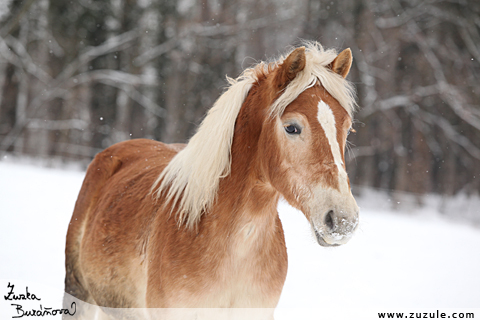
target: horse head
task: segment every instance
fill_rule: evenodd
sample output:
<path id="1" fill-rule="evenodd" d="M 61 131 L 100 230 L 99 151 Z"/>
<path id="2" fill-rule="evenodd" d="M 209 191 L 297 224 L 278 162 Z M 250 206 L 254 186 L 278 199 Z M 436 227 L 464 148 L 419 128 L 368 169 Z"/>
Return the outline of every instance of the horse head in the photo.
<path id="1" fill-rule="evenodd" d="M 302 211 L 310 223 L 318 243 L 323 246 L 334 246 L 346 243 L 352 236 L 358 225 L 359 209 L 352 194 L 345 166 L 344 151 L 347 137 L 351 129 L 354 101 L 351 86 L 345 79 L 351 67 L 352 57 L 350 49 L 346 49 L 332 60 L 317 61 L 325 55 L 320 55 L 315 46 L 307 50 L 303 47 L 295 50 L 267 76 L 263 89 L 278 92 L 270 108 L 259 141 L 259 150 L 266 150 L 263 165 L 264 172 L 272 186 L 293 206 Z"/>

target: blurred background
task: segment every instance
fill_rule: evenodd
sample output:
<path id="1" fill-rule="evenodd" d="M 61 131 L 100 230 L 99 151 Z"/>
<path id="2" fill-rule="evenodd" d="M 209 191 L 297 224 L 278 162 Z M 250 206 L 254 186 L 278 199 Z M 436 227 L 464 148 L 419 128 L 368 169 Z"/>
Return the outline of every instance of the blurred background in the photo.
<path id="1" fill-rule="evenodd" d="M 479 194 L 480 184 L 480 2 L 476 0 L 346 0 L 340 1 L 296 0 L 71 0 L 0 0 L 0 156 L 25 156 L 37 159 L 60 159 L 64 162 L 81 161 L 86 166 L 96 153 L 117 142 L 134 138 L 149 138 L 169 142 L 186 142 L 226 85 L 225 76 L 237 77 L 243 69 L 261 60 L 277 56 L 291 45 L 298 45 L 301 39 L 316 40 L 339 51 L 350 46 L 355 61 L 349 78 L 356 85 L 360 108 L 355 121 L 356 134 L 350 135 L 351 146 L 347 154 L 347 165 L 352 185 L 381 189 L 396 194 L 413 194 L 420 204 L 424 194 L 436 194 L 441 197 L 462 194 L 465 198 Z"/>
<path id="2" fill-rule="evenodd" d="M 59 293 L 41 297 L 58 299 L 50 307 L 60 307 L 63 290 L 65 234 L 84 174 L 84 170 L 96 153 L 117 142 L 137 138 L 146 138 L 169 142 L 187 142 L 206 113 L 226 87 L 225 76 L 236 77 L 246 68 L 259 61 L 276 57 L 303 39 L 320 41 L 327 48 L 352 49 L 354 62 L 349 78 L 357 87 L 359 107 L 346 156 L 353 191 L 361 208 L 361 225 L 349 245 L 327 251 L 317 245 L 302 214 L 281 202 L 278 208 L 285 232 L 289 257 L 289 271 L 279 307 L 309 307 L 335 312 L 371 308 L 387 311 L 410 307 L 454 308 L 479 307 L 480 232 L 480 0 L 142 0 L 0 0 L 0 242 L 9 244 L 0 247 L 0 279 L 21 279 L 37 294 L 37 282 L 55 288 Z M 15 311 L 8 304 L 9 315 Z"/>

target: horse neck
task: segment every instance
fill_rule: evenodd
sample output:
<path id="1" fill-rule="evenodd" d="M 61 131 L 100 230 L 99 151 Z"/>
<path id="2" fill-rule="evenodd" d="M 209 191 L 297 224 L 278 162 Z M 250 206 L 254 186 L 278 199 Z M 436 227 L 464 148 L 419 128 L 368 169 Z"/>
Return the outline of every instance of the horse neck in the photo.
<path id="1" fill-rule="evenodd" d="M 266 112 L 259 106 L 267 105 L 265 101 L 260 101 L 262 94 L 249 94 L 242 107 L 237 118 L 231 152 L 231 174 L 221 181 L 218 194 L 217 203 L 223 203 L 232 216 L 232 219 L 240 223 L 254 223 L 275 229 L 275 220 L 279 218 L 276 209 L 278 202 L 279 194 L 266 179 L 263 168 L 263 157 L 266 150 L 259 150 L 259 138 L 264 127 L 264 119 Z M 252 91 L 257 90 L 253 87 Z"/>

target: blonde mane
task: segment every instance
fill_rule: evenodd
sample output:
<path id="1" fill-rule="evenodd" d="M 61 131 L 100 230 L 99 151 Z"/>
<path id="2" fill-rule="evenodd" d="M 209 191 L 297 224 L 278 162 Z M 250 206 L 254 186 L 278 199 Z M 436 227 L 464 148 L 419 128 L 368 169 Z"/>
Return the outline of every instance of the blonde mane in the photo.
<path id="1" fill-rule="evenodd" d="M 178 224 L 186 223 L 187 227 L 193 227 L 198 223 L 203 213 L 211 207 L 215 200 L 219 185 L 220 179 L 230 174 L 231 156 L 231 148 L 236 118 L 253 84 L 257 82 L 259 73 L 269 74 L 272 65 L 262 62 L 257 65 L 247 69 L 236 79 L 227 78 L 230 85 L 227 91 L 222 94 L 209 111 L 195 134 L 190 140 L 186 147 L 176 155 L 158 177 L 152 187 L 152 191 L 157 199 L 166 192 L 165 203 L 172 203 L 172 208 L 178 205 Z M 315 85 L 318 80 L 323 86 L 345 109 L 352 117 L 355 107 L 355 94 L 352 84 L 339 75 L 330 70 L 328 66 L 337 57 L 337 53 L 334 49 L 325 50 L 318 42 L 306 42 L 306 64 L 304 70 L 298 73 L 294 80 L 285 88 L 283 93 L 270 107 L 271 116 L 280 116 L 288 105 L 298 97 L 304 90 Z M 273 63 L 275 65 L 281 64 L 288 54 Z"/>

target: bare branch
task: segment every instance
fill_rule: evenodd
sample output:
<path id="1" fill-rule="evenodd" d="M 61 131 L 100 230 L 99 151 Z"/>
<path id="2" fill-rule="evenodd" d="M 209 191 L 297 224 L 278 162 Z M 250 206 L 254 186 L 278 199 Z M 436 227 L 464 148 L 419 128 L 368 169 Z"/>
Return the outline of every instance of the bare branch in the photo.
<path id="1" fill-rule="evenodd" d="M 88 129 L 89 123 L 85 121 L 80 119 L 60 120 L 54 120 L 32 119 L 28 119 L 29 123 L 28 123 L 27 127 L 31 129 L 35 129 L 58 130 L 67 130 L 72 129 L 83 130 Z"/>
<path id="2" fill-rule="evenodd" d="M 27 73 L 31 74 L 45 84 L 52 80 L 49 74 L 35 64 L 23 45 L 16 39 L 8 35 L 6 40 L 0 37 L 0 53 L 5 59 L 7 61 Z M 8 47 L 10 46 L 16 50 L 14 52 Z"/>
<path id="3" fill-rule="evenodd" d="M 430 113 L 419 108 L 409 109 L 409 112 L 416 114 L 417 119 L 424 121 L 432 126 L 437 125 L 445 134 L 445 136 L 457 144 L 463 147 L 465 151 L 475 158 L 480 160 L 480 149 L 467 138 L 463 135 L 459 134 L 447 120 L 441 116 Z"/>
<path id="4" fill-rule="evenodd" d="M 471 55 L 479 62 L 480 62 L 480 51 L 471 37 L 467 29 L 465 28 L 459 28 L 459 30 L 460 34 L 466 45 Z"/>
<path id="5" fill-rule="evenodd" d="M 358 147 L 352 147 L 350 150 L 353 155 L 348 154 L 346 161 L 349 163 L 359 157 L 361 157 L 372 156 L 376 154 L 376 151 L 374 147 L 370 146 L 362 146 Z"/>
<path id="6" fill-rule="evenodd" d="M 138 103 L 151 113 L 161 118 L 165 118 L 167 111 L 141 93 L 133 87 L 129 87 L 129 90 L 125 90 L 125 85 L 122 85 L 117 82 L 104 79 L 99 81 L 110 86 L 116 87 L 124 91 L 130 98 Z"/>
<path id="7" fill-rule="evenodd" d="M 131 45 L 130 42 L 138 37 L 138 30 L 132 30 L 111 38 L 110 38 L 102 44 L 98 46 L 94 47 L 90 47 L 85 50 L 79 57 L 72 62 L 56 77 L 54 87 L 62 83 L 71 77 L 84 65 L 88 63 L 94 59 L 100 56 L 120 50 L 122 50 Z"/>
<path id="8" fill-rule="evenodd" d="M 22 6 L 18 11 L 13 18 L 11 18 L 7 24 L 1 29 L 0 33 L 2 38 L 4 38 L 8 35 L 17 27 L 20 20 L 24 15 L 30 8 L 31 6 L 36 0 L 30 0 L 23 2 Z"/>
<path id="9" fill-rule="evenodd" d="M 132 86 L 142 84 L 152 85 L 150 77 L 132 75 L 121 71 L 111 70 L 96 70 L 81 74 L 63 83 L 58 83 L 58 85 L 49 90 L 45 90 L 42 95 L 37 95 L 30 103 L 27 109 L 31 111 L 31 116 L 35 117 L 40 107 L 45 103 L 59 97 L 64 97 L 68 95 L 70 89 L 79 84 L 94 81 L 102 82 L 122 89 L 122 85 L 127 84 Z M 156 104 L 134 89 L 129 96 L 152 113 L 160 117 L 164 117 L 166 111 Z M 6 150 L 11 146 L 22 131 L 25 126 L 29 123 L 30 119 L 18 119 L 13 128 L 3 140 L 0 145 L 0 150 Z"/>
<path id="10" fill-rule="evenodd" d="M 419 28 L 413 20 L 408 23 L 408 28 L 411 32 L 411 35 L 415 42 L 423 53 L 427 61 L 433 69 L 433 71 L 441 97 L 448 102 L 454 112 L 463 120 L 478 130 L 480 130 L 480 119 L 467 109 L 463 96 L 457 91 L 455 87 L 449 84 L 443 71 L 443 67 L 436 55 L 428 45 L 426 40 L 421 33 Z"/>
<path id="11" fill-rule="evenodd" d="M 171 39 L 145 52 L 138 57 L 134 59 L 133 64 L 136 66 L 141 66 L 154 59 L 173 49 L 178 45 L 176 37 L 175 39 Z"/>
<path id="12" fill-rule="evenodd" d="M 7 45 L 14 49 L 18 56 L 20 62 L 26 66 L 23 68 L 25 71 L 37 77 L 41 81 L 45 84 L 52 80 L 52 77 L 45 71 L 36 64 L 35 63 L 32 58 L 28 53 L 26 49 L 22 43 L 15 38 L 9 35 L 4 40 Z"/>
<path id="13" fill-rule="evenodd" d="M 406 10 L 401 14 L 399 16 L 386 18 L 381 17 L 375 20 L 375 24 L 378 28 L 383 29 L 395 28 L 401 26 L 414 19 L 426 13 L 422 10 L 417 9 L 419 8 L 411 8 L 413 9 Z"/>
<path id="14" fill-rule="evenodd" d="M 285 10 L 285 12 L 279 12 L 275 15 L 254 19 L 240 24 L 212 26 L 206 26 L 198 23 L 192 24 L 185 28 L 178 37 L 173 38 L 145 52 L 134 60 L 134 65 L 141 66 L 173 49 L 178 46 L 179 39 L 184 39 L 191 36 L 210 37 L 221 35 L 225 36 L 235 34 L 245 29 L 257 29 L 282 23 L 295 17 L 293 15 L 290 10 Z"/>
<path id="15" fill-rule="evenodd" d="M 133 86 L 144 85 L 156 85 L 156 81 L 150 77 L 142 75 L 136 75 L 121 71 L 109 69 L 103 69 L 99 70 L 95 70 L 79 74 L 74 77 L 70 79 L 64 87 L 70 88 L 82 83 L 86 83 L 96 81 L 107 80 L 119 83 L 128 84 Z"/>

